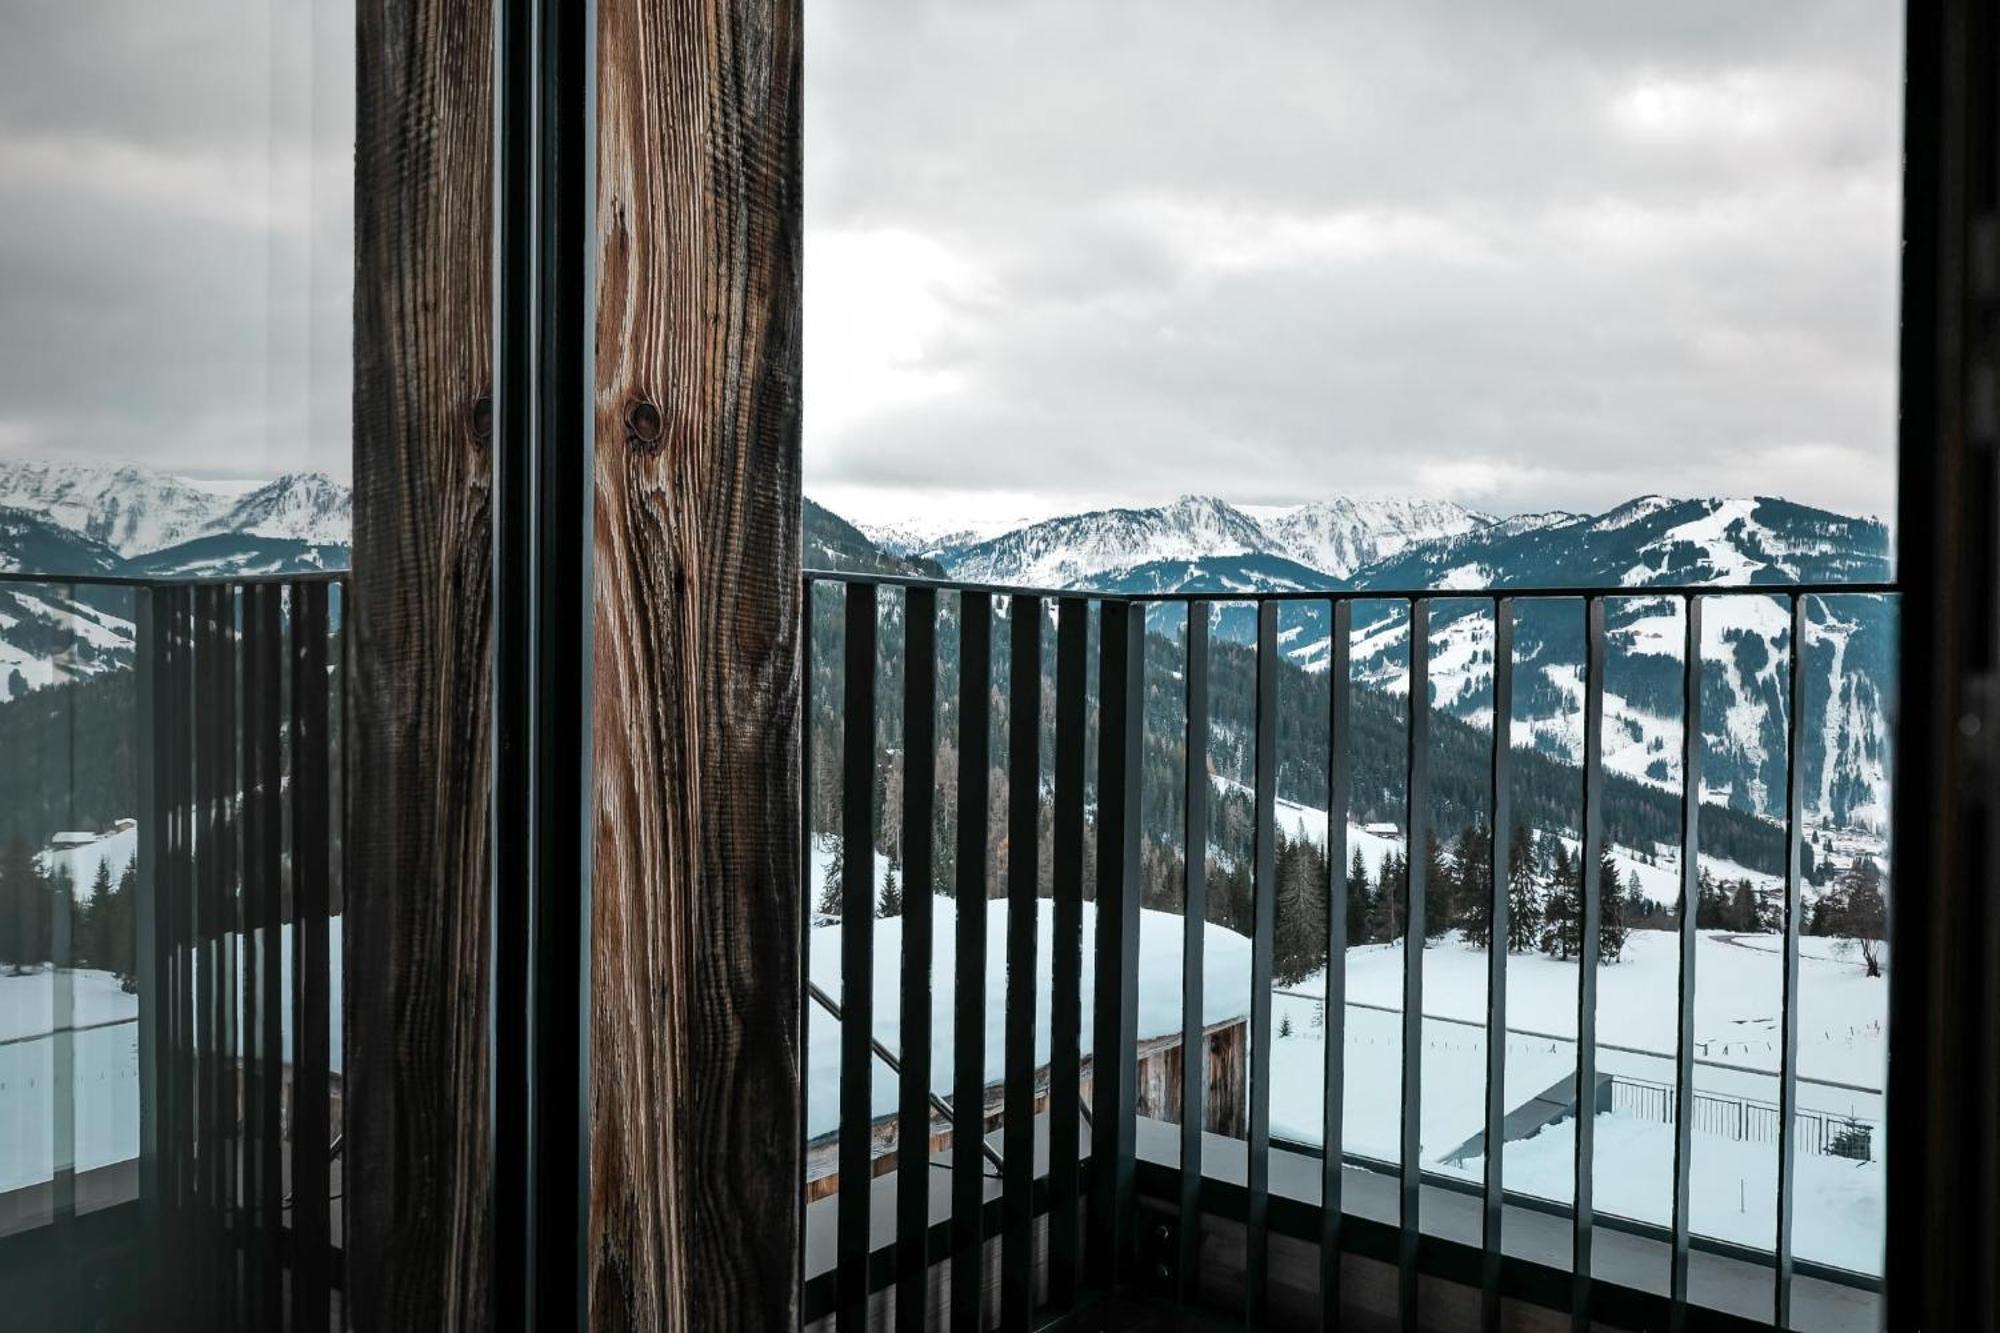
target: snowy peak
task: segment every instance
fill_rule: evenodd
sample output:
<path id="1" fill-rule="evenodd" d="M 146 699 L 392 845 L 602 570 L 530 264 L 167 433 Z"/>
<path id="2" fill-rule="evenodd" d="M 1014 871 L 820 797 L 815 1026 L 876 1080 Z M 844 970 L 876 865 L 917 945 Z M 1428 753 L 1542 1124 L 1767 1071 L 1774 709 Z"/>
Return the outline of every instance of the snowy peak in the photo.
<path id="1" fill-rule="evenodd" d="M 1417 544 L 1481 529 L 1492 520 L 1451 502 L 1415 499 L 1362 499 L 1339 497 L 1284 509 L 1251 512 L 1210 496 L 1187 495 L 1163 506 L 1101 510 L 1059 517 L 959 546 L 942 545 L 931 550 L 955 577 L 969 580 L 1056 587 L 1121 581 L 1133 571 L 1179 563 L 1264 557 L 1320 581 L 1344 578 L 1361 566 Z"/>
<path id="2" fill-rule="evenodd" d="M 350 536 L 352 516 L 351 492 L 322 473 L 298 473 L 286 475 L 241 497 L 228 511 L 205 526 L 206 533 L 239 533 L 256 537 L 281 539 L 319 545 L 347 545 Z"/>
<path id="3" fill-rule="evenodd" d="M 1891 574 L 1887 528 L 1872 519 L 1849 517 L 1770 497 L 1677 499 L 1647 495 L 1593 516 L 1541 515 L 1501 521 L 1454 537 L 1413 545 L 1356 572 L 1354 581 L 1368 587 L 1443 587 L 1454 571 L 1472 565 L 1490 572 L 1494 583 L 1519 586 L 1707 584 L 1716 585 L 1880 581 Z"/>
<path id="4" fill-rule="evenodd" d="M 938 552 L 938 558 L 955 579 L 1051 587 L 1080 586 L 1137 566 L 1160 562 L 1259 553 L 1269 550 L 1269 539 L 1257 519 L 1213 497 L 1185 496 L 1169 504 L 1150 508 L 1110 509 L 1058 517 L 961 548 Z"/>
<path id="5" fill-rule="evenodd" d="M 1492 519 L 1451 502 L 1419 499 L 1360 499 L 1340 497 L 1307 504 L 1264 523 L 1274 553 L 1342 579 L 1361 567 L 1421 542 L 1467 533 L 1489 525 Z"/>
<path id="6" fill-rule="evenodd" d="M 83 464 L 0 460 L 0 505 L 28 512 L 57 528 L 101 544 L 125 559 L 141 557 L 201 538 L 227 534 L 328 546 L 346 546 L 351 524 L 350 490 L 320 473 L 290 474 L 243 494 L 223 493 L 132 463 L 109 468 Z M 66 572 L 96 572 L 97 565 L 82 567 L 44 565 L 23 560 L 23 565 Z"/>
<path id="7" fill-rule="evenodd" d="M 0 460 L 0 504 L 41 514 L 56 525 L 105 545 L 126 556 L 167 546 L 191 536 L 211 520 L 224 500 L 179 478 L 134 465 L 102 467 L 85 464 Z"/>

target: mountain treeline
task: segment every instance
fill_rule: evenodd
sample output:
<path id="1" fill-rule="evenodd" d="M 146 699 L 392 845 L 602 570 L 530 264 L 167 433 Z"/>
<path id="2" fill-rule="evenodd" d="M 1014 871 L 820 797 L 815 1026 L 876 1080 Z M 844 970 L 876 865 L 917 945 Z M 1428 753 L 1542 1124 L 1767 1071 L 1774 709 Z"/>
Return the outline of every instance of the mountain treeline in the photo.
<path id="1" fill-rule="evenodd" d="M 1255 702 L 1255 649 L 1232 642 L 1212 641 L 1209 662 L 1210 738 L 1205 763 L 1217 787 L 1210 801 L 1209 846 L 1225 866 L 1250 856 Z M 1147 634 L 1140 805 L 1147 874 L 1178 855 L 1183 826 L 1185 726 L 1184 647 L 1164 633 Z M 823 585 L 814 594 L 808 779 L 812 829 L 835 834 L 840 827 L 844 606 L 841 590 Z M 1355 683 L 1351 694 L 1350 815 L 1356 822 L 1404 825 L 1408 711 L 1405 699 Z M 1284 801 L 1323 810 L 1327 802 L 1327 682 L 1281 657 L 1277 665 L 1277 796 Z M 900 861 L 904 627 L 902 596 L 891 589 L 880 596 L 875 690 L 878 845 L 893 861 Z M 1433 706 L 1429 752 L 1429 823 L 1434 829 L 1463 830 L 1490 820 L 1491 734 Z M 954 884 L 958 792 L 959 668 L 955 594 L 940 597 L 935 828 L 938 884 Z M 1011 729 L 1010 621 L 1003 606 L 994 613 L 988 788 L 988 895 L 1005 894 L 1008 737 Z M 1513 818 L 1528 829 L 1575 829 L 1581 818 L 1581 769 L 1543 751 L 1515 748 L 1510 766 Z M 1642 853 L 1678 843 L 1681 814 L 1679 793 L 1606 773 L 1603 815 L 1606 840 Z M 1784 873 L 1783 828 L 1745 811 L 1704 803 L 1701 824 L 1701 852 L 1768 875 Z M 1056 633 L 1044 625 L 1041 654 L 1039 759 L 1044 797 L 1053 789 Z M 1087 670 L 1086 807 L 1094 806 L 1097 742 L 1096 622 L 1092 617 Z M 1048 862 L 1053 812 L 1042 800 L 1040 860 Z M 1807 877 L 1819 878 L 1807 843 Z"/>

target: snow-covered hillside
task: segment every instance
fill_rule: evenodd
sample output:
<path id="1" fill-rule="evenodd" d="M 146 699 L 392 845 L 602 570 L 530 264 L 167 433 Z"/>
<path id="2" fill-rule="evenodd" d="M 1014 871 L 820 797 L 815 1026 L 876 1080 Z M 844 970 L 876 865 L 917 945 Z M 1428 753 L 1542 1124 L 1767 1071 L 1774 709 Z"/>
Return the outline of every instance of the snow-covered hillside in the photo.
<path id="1" fill-rule="evenodd" d="M 73 583 L 0 584 L 0 702 L 60 680 L 89 676 L 130 661 L 133 631 L 130 591 L 89 584 L 97 576 L 201 576 L 288 573 L 346 567 L 352 502 L 348 488 L 319 473 L 290 474 L 254 487 L 199 484 L 137 465 L 109 467 L 0 460 L 0 571 L 67 576 Z"/>
<path id="2" fill-rule="evenodd" d="M 345 547 L 352 522 L 350 489 L 319 473 L 293 473 L 254 487 L 204 485 L 138 465 L 101 466 L 0 460 L 0 508 L 18 509 L 126 559 L 153 555 L 204 537 L 230 535 Z M 6 563 L 28 540 L 27 534 L 10 534 L 0 526 L 0 567 L 45 569 L 61 573 L 118 572 L 94 563 L 77 568 L 74 551 L 61 553 L 71 559 L 59 565 L 45 558 Z"/>
<path id="3" fill-rule="evenodd" d="M 1367 499 L 1338 497 L 1301 506 L 1265 520 L 1264 527 L 1276 553 L 1341 579 L 1366 565 L 1395 554 L 1417 543 L 1468 533 L 1491 524 L 1491 518 L 1446 501 L 1401 498 Z"/>
<path id="4" fill-rule="evenodd" d="M 59 526 L 103 544 L 126 556 L 169 546 L 199 532 L 228 507 L 227 499 L 174 476 L 136 465 L 105 467 L 82 464 L 0 460 L 0 504 L 41 514 Z"/>
<path id="5" fill-rule="evenodd" d="M 1190 495 L 1157 507 L 1112 509 L 1067 515 L 966 541 L 936 540 L 925 548 L 957 579 L 1038 587 L 1113 586 L 1137 569 L 1183 562 L 1261 556 L 1291 563 L 1309 578 L 1343 578 L 1365 564 L 1422 542 L 1473 531 L 1491 520 L 1447 501 L 1337 498 L 1290 507 L 1245 510 L 1212 497 Z"/>

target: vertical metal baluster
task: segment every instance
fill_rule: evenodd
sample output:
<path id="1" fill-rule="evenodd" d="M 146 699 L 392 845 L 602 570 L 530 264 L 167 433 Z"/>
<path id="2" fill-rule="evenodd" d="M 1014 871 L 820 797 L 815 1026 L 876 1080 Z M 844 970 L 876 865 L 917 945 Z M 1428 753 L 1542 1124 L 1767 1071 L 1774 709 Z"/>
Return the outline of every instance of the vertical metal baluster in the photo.
<path id="1" fill-rule="evenodd" d="M 1402 1328 L 1412 1332 L 1419 1327 L 1420 1295 L 1418 1264 L 1420 1230 L 1423 955 L 1426 932 L 1426 832 L 1429 822 L 1429 603 L 1421 598 L 1410 601 L 1409 615 L 1408 719 L 1406 765 L 1406 894 L 1402 1031 L 1402 1084 L 1399 1201 L 1399 1309 Z"/>
<path id="2" fill-rule="evenodd" d="M 1209 793 L 1207 762 L 1209 722 L 1208 709 L 1209 607 L 1201 600 L 1188 601 L 1185 637 L 1186 731 L 1184 806 L 1184 905 L 1182 971 L 1179 1246 L 1176 1269 L 1178 1300 L 1190 1305 L 1199 1287 L 1196 1272 L 1201 1224 L 1202 1136 L 1206 1121 L 1206 1063 L 1204 953 L 1207 904 L 1206 875 Z"/>
<path id="3" fill-rule="evenodd" d="M 838 1326 L 842 1333 L 861 1333 L 866 1323 L 872 1180 L 872 1121 L 873 945 L 876 902 L 874 864 L 875 687 L 877 626 L 877 588 L 855 582 L 846 591 L 842 820 L 841 1033 L 840 1114 L 838 1134 L 837 1273 Z"/>
<path id="4" fill-rule="evenodd" d="M 331 737 L 328 676 L 329 590 L 323 583 L 303 582 L 293 585 L 291 632 L 291 870 L 294 907 L 294 1049 L 292 1153 L 293 1328 L 318 1330 L 327 1327 L 330 1299 L 330 1164 L 331 963 L 329 918 Z"/>
<path id="5" fill-rule="evenodd" d="M 802 1071 L 796 1134 L 799 1169 L 796 1221 L 798 1245 L 793 1257 L 793 1280 L 803 1309 L 807 1252 L 809 1248 L 807 1182 L 806 1173 L 809 1161 L 807 1106 L 809 1074 L 814 1003 L 811 993 L 811 950 L 816 902 L 812 871 L 815 838 L 813 769 L 814 701 L 813 674 L 816 582 L 808 575 L 802 578 L 799 627 L 800 661 L 800 867 L 801 901 L 798 970 L 798 1039 Z"/>
<path id="6" fill-rule="evenodd" d="M 1092 1053 L 1093 1111 L 1089 1271 L 1094 1289 L 1112 1290 L 1128 1258 L 1134 1225 L 1135 1181 L 1137 995 L 1145 612 L 1143 605 L 1105 601 L 1100 637 L 1100 701 L 1096 928 L 1095 1017 Z"/>
<path id="7" fill-rule="evenodd" d="M 1689 1290 L 1691 1149 L 1694 1114 L 1694 1054 L 1700 882 L 1699 837 L 1701 778 L 1705 745 L 1702 716 L 1702 599 L 1691 595 L 1684 600 L 1683 727 L 1681 837 L 1681 915 L 1678 928 L 1680 956 L 1677 1000 L 1675 1122 L 1670 1309 L 1671 1330 L 1680 1333 L 1687 1328 Z"/>
<path id="8" fill-rule="evenodd" d="M 195 1309 L 192 1285 L 201 1274 L 201 1209 L 205 1201 L 200 1182 L 199 1142 L 203 1133 L 200 1058 L 202 959 L 200 944 L 200 897 L 195 879 L 195 839 L 201 787 L 195 745 L 197 695 L 195 690 L 196 604 L 193 587 L 182 586 L 174 596 L 175 675 L 168 715 L 172 735 L 175 827 L 175 852 L 172 866 L 176 983 L 171 999 L 175 1012 L 176 1040 L 173 1048 L 177 1131 L 175 1150 L 178 1224 L 173 1239 L 177 1259 L 172 1276 Z"/>
<path id="9" fill-rule="evenodd" d="M 239 1242 L 248 1276 L 246 1310 L 260 1310 L 263 1270 L 277 1268 L 266 1245 L 265 1220 L 260 1213 L 263 1197 L 262 1106 L 264 1070 L 262 1063 L 262 946 L 264 925 L 259 881 L 262 814 L 254 784 L 260 768 L 258 719 L 262 702 L 255 694 L 262 681 L 256 667 L 261 648 L 257 621 L 263 586 L 253 583 L 244 585 L 241 602 L 241 648 L 243 660 L 232 708 L 239 718 L 231 736 L 237 748 L 240 775 L 233 832 L 240 841 L 243 877 L 237 902 L 241 1029 L 240 1079 L 242 1088 L 241 1193 L 238 1215 Z"/>
<path id="10" fill-rule="evenodd" d="M 260 705 L 256 718 L 258 772 L 246 777 L 246 787 L 254 781 L 261 828 L 254 873 L 246 875 L 246 891 L 253 884 L 261 897 L 262 918 L 260 1033 L 261 1124 L 258 1132 L 262 1155 L 259 1172 L 267 1253 L 271 1256 L 263 1276 L 261 1323 L 265 1328 L 283 1326 L 284 1279 L 280 1230 L 284 1222 L 284 997 L 282 955 L 286 915 L 280 795 L 282 788 L 282 728 L 283 614 L 281 585 L 262 586 L 255 621 L 258 649 L 253 663 Z M 293 1009 L 294 1088 L 298 1087 L 298 1009 Z"/>
<path id="11" fill-rule="evenodd" d="M 150 1233 L 158 1236 L 164 1214 L 161 1152 L 166 1104 L 162 1056 L 169 1036 L 163 1005 L 170 968 L 166 959 L 167 936 L 162 927 L 159 867 L 165 826 L 160 721 L 166 640 L 161 589 L 150 587 L 135 590 L 136 802 L 140 822 L 137 837 L 137 879 L 133 892 L 140 1128 L 139 1133 L 139 1200 L 142 1222 Z"/>
<path id="12" fill-rule="evenodd" d="M 1322 1027 L 1324 1039 L 1320 1259 L 1322 1329 L 1340 1326 L 1343 1225 L 1344 1061 L 1348 888 L 1347 818 L 1351 801 L 1351 766 L 1352 696 L 1350 674 L 1352 603 L 1344 599 L 1330 602 L 1327 860 L 1329 873 L 1327 935 L 1328 947 Z"/>
<path id="13" fill-rule="evenodd" d="M 952 1327 L 956 1333 L 976 1333 L 983 1328 L 983 1213 L 986 1185 L 981 1151 L 986 1121 L 985 1029 L 988 946 L 987 874 L 989 769 L 991 752 L 992 597 L 984 592 L 964 592 L 960 604 L 957 848 L 955 857 L 956 973 L 954 979 L 954 1038 L 952 1184 Z"/>
<path id="14" fill-rule="evenodd" d="M 1087 718 L 1088 602 L 1081 597 L 1064 597 L 1058 601 L 1052 849 L 1052 972 L 1049 1105 L 1049 1156 L 1048 1293 L 1050 1306 L 1062 1310 L 1075 1302 L 1079 1251 L 1081 954 L 1085 747 Z"/>
<path id="15" fill-rule="evenodd" d="M 1804 770 L 1807 736 L 1805 722 L 1808 619 L 1806 599 L 1795 593 L 1789 598 L 1791 646 L 1788 662 L 1786 853 L 1781 1057 L 1778 1123 L 1779 1162 L 1777 1185 L 1776 1278 L 1774 1298 L 1774 1323 L 1779 1330 L 1791 1327 L 1796 1139 L 1799 961 L 1804 843 Z"/>
<path id="16" fill-rule="evenodd" d="M 75 1000 L 77 893 L 91 890 L 64 877 L 55 882 L 47 907 L 47 940 L 49 963 L 51 1076 L 48 1082 L 52 1158 L 50 1239 L 58 1256 L 74 1253 L 76 1209 L 77 1127 Z M 75 692 L 67 689 L 58 695 L 66 735 L 61 743 L 60 776 L 45 766 L 39 776 L 50 790 L 62 793 L 64 828 L 76 827 L 76 791 Z M 56 604 L 63 607 L 61 643 L 52 666 L 52 679 L 73 682 L 81 677 L 76 651 L 75 586 L 50 585 Z M 82 1298 L 82 1273 L 73 1267 L 66 1277 L 73 1299 Z"/>
<path id="17" fill-rule="evenodd" d="M 1599 864 L 1603 850 L 1602 724 L 1605 683 L 1605 607 L 1602 597 L 1585 598 L 1586 693 L 1583 742 L 1584 775 L 1579 905 L 1578 1064 L 1576 1085 L 1575 1190 L 1573 1216 L 1572 1327 L 1582 1333 L 1589 1328 L 1592 1286 L 1593 1188 L 1596 1087 L 1596 1007 L 1601 915 Z"/>
<path id="18" fill-rule="evenodd" d="M 897 1145 L 897 1326 L 908 1333 L 920 1333 L 925 1326 L 930 1187 L 932 972 L 934 922 L 933 857 L 936 752 L 937 594 L 934 589 L 912 587 L 906 593 L 905 624 L 902 848 L 901 1059 Z"/>
<path id="19" fill-rule="evenodd" d="M 1038 597 L 1016 595 L 1010 601 L 1007 919 L 1003 1105 L 1004 1173 L 1002 1267 L 1002 1329 L 1013 1331 L 1029 1328 L 1033 1303 L 1033 1197 L 1035 1130 L 1035 1042 L 1039 856 L 1041 644 L 1043 607 Z"/>
<path id="20" fill-rule="evenodd" d="M 1482 1329 L 1495 1333 L 1501 1326 L 1500 1280 L 1503 1266 L 1504 1148 L 1508 952 L 1511 929 L 1510 899 L 1512 808 L 1511 774 L 1515 608 L 1511 598 L 1499 597 L 1494 602 L 1493 687 L 1490 788 L 1492 814 L 1486 1032 L 1487 1051 L 1485 1096 L 1482 1231 Z"/>
<path id="21" fill-rule="evenodd" d="M 1252 1328 L 1263 1326 L 1268 1312 L 1270 1087 L 1276 898 L 1275 826 L 1278 603 L 1266 599 L 1258 604 L 1255 676 L 1253 815 L 1253 907 L 1250 1018 L 1249 1114 L 1246 1285 L 1246 1320 Z"/>
<path id="22" fill-rule="evenodd" d="M 242 876 L 239 812 L 245 774 L 240 770 L 237 740 L 242 728 L 238 682 L 242 671 L 239 590 L 233 585 L 218 589 L 225 677 L 216 683 L 216 754 L 221 773 L 216 816 L 221 833 L 216 846 L 221 863 L 221 917 L 222 1019 L 226 1055 L 221 1069 L 227 1144 L 224 1160 L 224 1196 L 228 1211 L 229 1327 L 239 1326 L 250 1313 L 251 1273 L 255 1257 L 247 1247 L 253 1236 L 246 1183 L 248 1106 L 245 1087 L 250 1051 L 248 1025 L 251 996 L 239 990 L 243 962 L 250 946 L 248 907 Z"/>
<path id="23" fill-rule="evenodd" d="M 198 1190 L 201 1208 L 199 1286 L 211 1319 L 219 1322 L 224 1317 L 219 1297 L 225 1277 L 221 1260 L 223 1221 L 220 1193 L 220 1027 L 217 856 L 219 838 L 215 736 L 219 643 L 213 587 L 195 589 L 195 650 L 193 655 L 195 806 L 193 857 L 196 968 L 197 1150 Z"/>

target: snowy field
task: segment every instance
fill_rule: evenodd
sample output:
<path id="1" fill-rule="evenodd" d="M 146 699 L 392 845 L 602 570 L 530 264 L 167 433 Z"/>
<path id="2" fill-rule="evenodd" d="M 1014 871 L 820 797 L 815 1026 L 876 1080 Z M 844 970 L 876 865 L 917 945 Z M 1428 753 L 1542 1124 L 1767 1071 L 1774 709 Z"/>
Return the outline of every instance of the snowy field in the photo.
<path id="1" fill-rule="evenodd" d="M 117 978 L 108 972 L 78 969 L 67 973 L 72 999 L 70 1042 L 73 1061 L 74 1144 L 77 1170 L 88 1170 L 138 1156 L 139 1106 L 137 1022 L 138 996 L 124 993 Z M 0 1193 L 52 1178 L 56 1162 L 54 1119 L 57 1040 L 53 1032 L 57 974 L 44 966 L 17 976 L 0 967 Z M 342 921 L 332 919 L 329 940 L 332 994 L 330 1018 L 331 1066 L 341 1069 L 342 1042 L 339 982 L 342 965 Z M 284 1015 L 283 1040 L 287 1059 L 292 1049 L 290 928 L 282 930 Z"/>
<path id="2" fill-rule="evenodd" d="M 1842 941 L 1804 940 L 1800 973 L 1799 1109 L 1882 1124 L 1887 978 L 1870 978 Z M 1777 937 L 1702 932 L 1696 954 L 1695 1089 L 1728 1105 L 1778 1102 L 1780 979 Z M 1425 1007 L 1421 1121 L 1423 1166 L 1478 1181 L 1485 1171 L 1481 1156 L 1445 1160 L 1483 1127 L 1487 954 L 1453 937 L 1424 950 Z M 1403 947 L 1370 944 L 1349 951 L 1343 1150 L 1389 1162 L 1399 1161 Z M 1633 932 L 1621 962 L 1600 968 L 1597 1021 L 1600 1071 L 1652 1084 L 1673 1085 L 1679 947 L 1671 932 Z M 1877 1136 L 1877 1159 L 1867 1163 L 1800 1150 L 1796 1155 L 1795 1253 L 1860 1272 L 1879 1272 L 1886 1185 Z M 1507 1105 L 1511 1108 L 1574 1074 L 1578 967 L 1537 954 L 1514 954 L 1508 958 Z M 1705 1132 L 1698 1116 L 1692 1157 L 1694 1230 L 1717 1238 L 1769 1248 L 1775 1235 L 1776 1145 Z M 1599 1117 L 1594 1183 L 1596 1205 L 1605 1212 L 1664 1225 L 1671 1221 L 1672 1125 L 1616 1112 Z M 1322 1126 L 1323 976 L 1282 991 L 1274 1002 L 1273 1133 L 1317 1146 Z M 1506 1187 L 1558 1201 L 1573 1197 L 1573 1125 L 1558 1125 L 1505 1148 Z"/>
<path id="3" fill-rule="evenodd" d="M 1800 941 L 1798 1110 L 1876 1126 L 1876 1159 L 1865 1163 L 1801 1149 L 1796 1155 L 1795 1254 L 1859 1272 L 1879 1273 L 1887 1187 L 1880 1152 L 1886 1050 L 1887 978 L 1869 978 L 1851 941 L 1811 936 Z M 1779 1102 L 1781 937 L 1702 931 L 1696 952 L 1695 1092 L 1725 1112 Z M 1453 935 L 1425 947 L 1421 1131 L 1424 1169 L 1481 1180 L 1482 1157 L 1445 1160 L 1483 1128 L 1487 954 Z M 1403 950 L 1400 944 L 1358 946 L 1348 952 L 1343 1151 L 1387 1162 L 1399 1161 Z M 1597 1020 L 1600 1072 L 1643 1084 L 1673 1086 L 1680 956 L 1676 933 L 1644 930 L 1630 933 L 1620 961 L 1599 968 Z M 1537 953 L 1509 955 L 1507 1104 L 1510 1109 L 1575 1074 L 1578 966 Z M 1706 1236 L 1769 1249 L 1775 1237 L 1777 1145 L 1707 1130 L 1698 1114 L 1693 1139 L 1693 1229 Z M 1599 1211 L 1662 1225 L 1671 1223 L 1672 1124 L 1625 1112 L 1599 1116 L 1593 1189 Z M 1318 1147 L 1322 1130 L 1323 974 L 1274 993 L 1273 1135 Z M 1146 911 L 1140 947 L 1140 1035 L 1172 1032 L 1179 1024 L 1181 921 L 1171 914 Z M 1565 1122 L 1504 1148 L 1507 1188 L 1563 1202 L 1573 1197 L 1574 1126 Z M 1207 927 L 1206 1022 L 1248 1013 L 1249 941 L 1221 927 Z M 933 1086 L 950 1095 L 954 901 L 939 897 L 934 955 Z M 838 1028 L 817 1009 L 808 1038 L 809 1133 L 831 1133 L 837 1125 Z M 875 921 L 875 1037 L 899 1052 L 901 920 Z M 987 1071 L 990 1082 L 1002 1077 L 1005 903 L 988 903 Z M 1048 1059 L 1051 905 L 1043 900 L 1038 948 L 1037 1061 Z M 826 922 L 812 931 L 811 977 L 829 994 L 838 995 L 840 927 Z M 1653 865 L 1618 848 L 1620 873 L 1637 875 L 1647 895 L 1673 903 L 1679 884 L 1670 856 Z M 1374 874 L 1403 840 L 1350 825 L 1347 836 Z M 1293 835 L 1324 839 L 1324 813 L 1280 801 L 1277 816 Z M 873 1103 L 878 1116 L 896 1108 L 895 1075 L 875 1060 Z M 831 864 L 830 846 L 823 842 L 814 852 L 815 899 Z M 1082 1045 L 1090 1046 L 1090 967 L 1086 964 Z M 1085 910 L 1085 958 L 1093 947 L 1093 913 Z M 1729 879 L 1750 872 L 1703 858 Z M 887 860 L 876 858 L 878 888 Z"/>
<path id="4" fill-rule="evenodd" d="M 1178 1031 L 1181 1023 L 1181 917 L 1148 910 L 1141 913 L 1137 1032 L 1141 1040 Z M 935 900 L 932 960 L 932 1088 L 943 1097 L 952 1092 L 955 1024 L 952 978 L 956 977 L 956 901 L 941 897 Z M 1210 1025 L 1247 1014 L 1251 943 L 1244 937 L 1217 925 L 1207 926 L 1204 947 L 1204 1023 Z M 807 1046 L 807 1133 L 810 1138 L 835 1132 L 839 1125 L 840 1025 L 816 1004 L 811 1009 Z M 988 901 L 984 1055 L 988 1085 L 1003 1079 L 1008 905 L 1004 900 Z M 874 920 L 874 1036 L 890 1051 L 900 1053 L 902 920 L 890 918 Z M 1053 941 L 1053 902 L 1039 899 L 1036 959 L 1036 1062 L 1039 1067 L 1050 1060 Z M 841 998 L 841 925 L 817 925 L 811 932 L 810 977 L 837 1004 Z M 1090 959 L 1094 951 L 1094 913 L 1086 910 L 1083 921 L 1082 1052 L 1090 1051 L 1094 1004 Z M 872 1105 L 877 1117 L 892 1114 L 898 1106 L 898 1077 L 880 1058 L 873 1060 Z"/>

